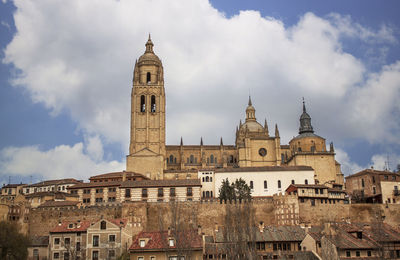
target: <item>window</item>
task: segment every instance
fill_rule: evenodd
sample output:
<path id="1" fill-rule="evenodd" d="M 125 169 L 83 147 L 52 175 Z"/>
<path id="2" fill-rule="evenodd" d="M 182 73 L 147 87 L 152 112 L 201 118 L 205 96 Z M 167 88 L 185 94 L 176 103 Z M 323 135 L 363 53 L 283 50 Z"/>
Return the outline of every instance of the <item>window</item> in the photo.
<path id="1" fill-rule="evenodd" d="M 144 188 L 142 190 L 142 197 L 145 198 L 147 197 L 148 193 L 147 194 L 147 190 L 148 189 Z"/>
<path id="2" fill-rule="evenodd" d="M 115 257 L 115 250 L 111 249 L 113 250 L 109 250 L 108 253 L 108 257 L 110 258 Z"/>
<path id="3" fill-rule="evenodd" d="M 388 175 L 385 175 L 384 178 L 384 180 L 388 180 Z"/>
<path id="4" fill-rule="evenodd" d="M 324 193 L 323 189 L 320 189 L 320 194 L 324 194 Z"/>
<path id="5" fill-rule="evenodd" d="M 65 252 L 64 255 L 64 260 L 69 260 L 69 252 Z"/>
<path id="6" fill-rule="evenodd" d="M 140 110 L 141 112 L 145 112 L 146 110 L 145 100 L 145 96 L 143 94 L 140 99 Z"/>
<path id="7" fill-rule="evenodd" d="M 267 189 L 268 188 L 266 179 L 264 182 L 264 189 Z"/>
<path id="8" fill-rule="evenodd" d="M 305 179 L 305 184 L 308 185 L 308 181 L 309 180 Z"/>
<path id="9" fill-rule="evenodd" d="M 101 221 L 100 225 L 100 229 L 103 230 L 107 229 L 107 225 L 106 221 Z"/>
<path id="10" fill-rule="evenodd" d="M 158 197 L 163 197 L 164 196 L 163 193 L 163 188 L 158 188 Z"/>
<path id="11" fill-rule="evenodd" d="M 146 77 L 146 82 L 149 83 L 151 82 L 151 73 L 149 72 L 147 72 Z"/>
<path id="12" fill-rule="evenodd" d="M 193 164 L 194 162 L 194 155 L 190 155 L 190 159 L 189 163 Z"/>
<path id="13" fill-rule="evenodd" d="M 169 245 L 170 247 L 174 246 L 174 239 L 169 239 Z"/>
<path id="14" fill-rule="evenodd" d="M 359 257 L 360 257 L 360 251 L 356 251 L 356 256 Z"/>
<path id="15" fill-rule="evenodd" d="M 98 235 L 94 235 L 93 238 L 93 247 L 98 247 L 99 245 L 99 236 Z"/>
<path id="16" fill-rule="evenodd" d="M 250 181 L 250 189 L 254 189 L 253 182 L 254 181 Z"/>
<path id="17" fill-rule="evenodd" d="M 346 257 L 351 257 L 351 252 L 350 251 L 346 251 Z"/>
<path id="18" fill-rule="evenodd" d="M 282 181 L 278 180 L 278 189 L 282 188 L 281 187 L 281 182 Z"/>
<path id="19" fill-rule="evenodd" d="M 151 260 L 155 260 L 157 258 L 155 256 L 151 256 L 150 259 Z"/>
<path id="20" fill-rule="evenodd" d="M 125 197 L 127 198 L 131 197 L 131 190 L 129 189 L 125 189 Z"/>
<path id="21" fill-rule="evenodd" d="M 34 249 L 33 252 L 33 259 L 35 260 L 39 260 L 39 250 L 38 249 Z"/>
<path id="22" fill-rule="evenodd" d="M 139 257 L 136 259 L 140 260 L 144 260 L 144 257 Z"/>
<path id="23" fill-rule="evenodd" d="M 140 240 L 139 243 L 140 247 L 145 247 L 145 240 Z"/>
<path id="24" fill-rule="evenodd" d="M 54 240 L 54 244 L 57 245 L 61 244 L 60 243 L 60 238 L 55 238 Z"/>
<path id="25" fill-rule="evenodd" d="M 214 156 L 212 155 L 210 155 L 210 163 L 214 163 Z"/>
<path id="26" fill-rule="evenodd" d="M 116 192 L 116 188 L 109 188 L 108 191 L 111 192 Z"/>
<path id="27" fill-rule="evenodd" d="M 372 252 L 371 251 L 367 251 L 367 256 L 372 256 Z"/>
<path id="28" fill-rule="evenodd" d="M 315 189 L 315 194 L 319 194 L 319 190 L 317 189 Z"/>
<path id="29" fill-rule="evenodd" d="M 53 258 L 55 259 L 59 259 L 59 253 L 54 253 Z"/>
<path id="30" fill-rule="evenodd" d="M 99 252 L 97 251 L 93 251 L 92 254 L 92 260 L 99 260 Z"/>
<path id="31" fill-rule="evenodd" d="M 193 196 L 192 189 L 193 188 L 189 187 L 187 189 L 187 196 Z"/>
<path id="32" fill-rule="evenodd" d="M 295 184 L 295 180 L 292 180 L 291 183 L 292 184 L 294 185 Z"/>
<path id="33" fill-rule="evenodd" d="M 365 187 L 364 179 L 361 179 L 361 186 L 364 187 Z"/>
<path id="34" fill-rule="evenodd" d="M 99 203 L 103 202 L 103 198 L 96 198 L 96 202 Z"/>
<path id="35" fill-rule="evenodd" d="M 96 188 L 96 193 L 103 193 L 103 189 L 101 188 L 97 189 Z"/>
<path id="36" fill-rule="evenodd" d="M 80 246 L 80 242 L 76 242 L 76 251 L 79 252 L 81 248 Z"/>
<path id="37" fill-rule="evenodd" d="M 109 235 L 109 242 L 115 242 L 115 235 Z"/>
<path id="38" fill-rule="evenodd" d="M 205 182 L 209 182 L 209 176 L 206 176 L 205 181 Z"/>
<path id="39" fill-rule="evenodd" d="M 151 112 L 154 112 L 152 113 L 156 112 L 156 99 L 154 95 L 152 95 L 151 98 Z"/>
<path id="40" fill-rule="evenodd" d="M 169 159 L 169 163 L 173 163 L 174 159 L 173 161 L 174 158 L 173 155 L 170 155 Z"/>
<path id="41" fill-rule="evenodd" d="M 311 206 L 315 206 L 315 199 L 311 199 Z"/>
<path id="42" fill-rule="evenodd" d="M 373 187 L 373 194 L 376 194 L 376 187 Z"/>
<path id="43" fill-rule="evenodd" d="M 170 188 L 170 197 L 175 197 L 175 188 Z"/>
<path id="44" fill-rule="evenodd" d="M 65 237 L 64 242 L 65 247 L 69 247 L 70 245 L 70 238 L 66 238 Z"/>
<path id="45" fill-rule="evenodd" d="M 300 198 L 300 202 L 303 203 L 304 203 L 304 198 Z"/>
<path id="46" fill-rule="evenodd" d="M 372 176 L 372 182 L 375 183 L 375 176 Z"/>

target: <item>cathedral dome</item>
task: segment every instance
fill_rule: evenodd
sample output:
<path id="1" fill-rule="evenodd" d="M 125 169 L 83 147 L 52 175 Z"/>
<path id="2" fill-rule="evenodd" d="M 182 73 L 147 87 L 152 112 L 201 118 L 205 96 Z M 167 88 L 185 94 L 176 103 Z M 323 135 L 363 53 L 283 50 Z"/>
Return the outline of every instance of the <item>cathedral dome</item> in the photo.
<path id="1" fill-rule="evenodd" d="M 248 121 L 246 122 L 242 125 L 240 129 L 246 129 L 247 127 L 248 131 L 253 132 L 260 132 L 264 131 L 264 130 L 263 126 L 256 121 Z"/>
<path id="2" fill-rule="evenodd" d="M 161 64 L 161 61 L 158 56 L 154 53 L 153 48 L 154 45 L 151 40 L 150 36 L 149 34 L 149 38 L 145 45 L 146 46 L 146 50 L 144 54 L 143 55 L 139 57 L 138 63 L 148 63 L 155 64 L 153 63 Z"/>

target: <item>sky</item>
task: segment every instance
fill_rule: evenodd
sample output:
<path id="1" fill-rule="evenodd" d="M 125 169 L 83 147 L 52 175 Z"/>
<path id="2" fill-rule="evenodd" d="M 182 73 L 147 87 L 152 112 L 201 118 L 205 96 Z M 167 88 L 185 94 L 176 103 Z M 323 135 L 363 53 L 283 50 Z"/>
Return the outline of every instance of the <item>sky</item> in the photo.
<path id="1" fill-rule="evenodd" d="M 169 0 L 71 1 L 51 0 L 36 1 L 16 0 L 1 0 L 0 5 L 0 183 L 26 183 L 68 177 L 86 180 L 89 176 L 114 171 L 124 170 L 129 143 L 130 97 L 134 63 L 144 52 L 148 34 L 151 33 L 155 53 L 161 58 L 164 69 L 167 110 L 166 117 L 166 144 L 178 144 L 182 136 L 184 144 L 199 144 L 201 136 L 205 144 L 218 144 L 221 136 L 226 144 L 234 144 L 235 127 L 244 119 L 249 93 L 256 109 L 257 120 L 262 123 L 266 119 L 270 128 L 278 124 L 282 144 L 287 144 L 298 132 L 303 96 L 316 134 L 326 138 L 327 144 L 334 143 L 337 161 L 341 163 L 343 174 L 348 175 L 369 167 L 394 170 L 400 162 L 400 32 L 399 1 L 340 0 L 336 1 L 301 0 L 297 1 Z"/>

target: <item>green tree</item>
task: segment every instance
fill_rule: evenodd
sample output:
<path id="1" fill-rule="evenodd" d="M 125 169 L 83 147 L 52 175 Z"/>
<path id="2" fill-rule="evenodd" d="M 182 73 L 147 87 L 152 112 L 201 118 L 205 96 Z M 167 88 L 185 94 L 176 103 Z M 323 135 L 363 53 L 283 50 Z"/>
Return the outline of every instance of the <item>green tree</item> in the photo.
<path id="1" fill-rule="evenodd" d="M 251 199 L 251 190 L 250 188 L 245 181 L 241 178 L 240 179 L 236 179 L 236 181 L 231 184 L 230 183 L 228 179 L 223 180 L 221 186 L 219 190 L 219 198 L 221 202 L 224 201 L 226 202 L 227 200 L 232 201 L 246 201 Z"/>
<path id="2" fill-rule="evenodd" d="M 27 248 L 29 244 L 29 238 L 24 235 L 19 233 L 19 229 L 17 225 L 9 222 L 1 221 L 0 224 L 0 259 L 6 259 L 13 260 L 26 259 L 28 254 Z"/>

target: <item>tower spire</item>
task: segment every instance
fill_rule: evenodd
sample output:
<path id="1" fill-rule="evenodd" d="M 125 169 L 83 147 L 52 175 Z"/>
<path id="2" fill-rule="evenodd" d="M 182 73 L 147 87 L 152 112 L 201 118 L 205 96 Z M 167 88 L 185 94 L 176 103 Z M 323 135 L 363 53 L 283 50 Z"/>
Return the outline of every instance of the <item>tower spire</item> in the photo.
<path id="1" fill-rule="evenodd" d="M 310 115 L 306 112 L 306 108 L 304 98 L 303 96 L 303 112 L 301 116 L 300 117 L 300 123 L 299 134 L 306 133 L 314 133 L 313 128 L 311 124 L 311 119 Z"/>
<path id="2" fill-rule="evenodd" d="M 183 139 L 181 135 L 180 145 L 183 146 Z"/>
<path id="3" fill-rule="evenodd" d="M 275 137 L 280 137 L 279 130 L 278 131 L 278 126 L 279 125 L 275 124 Z"/>
<path id="4" fill-rule="evenodd" d="M 203 140 L 201 136 L 200 145 L 203 146 Z"/>
<path id="5" fill-rule="evenodd" d="M 145 45 L 146 46 L 146 50 L 145 53 L 153 53 L 153 48 L 154 44 L 152 42 L 151 37 L 149 32 L 149 36 L 148 40 Z"/>
<path id="6" fill-rule="evenodd" d="M 251 96 L 249 94 L 249 97 L 248 106 L 252 106 Z"/>

